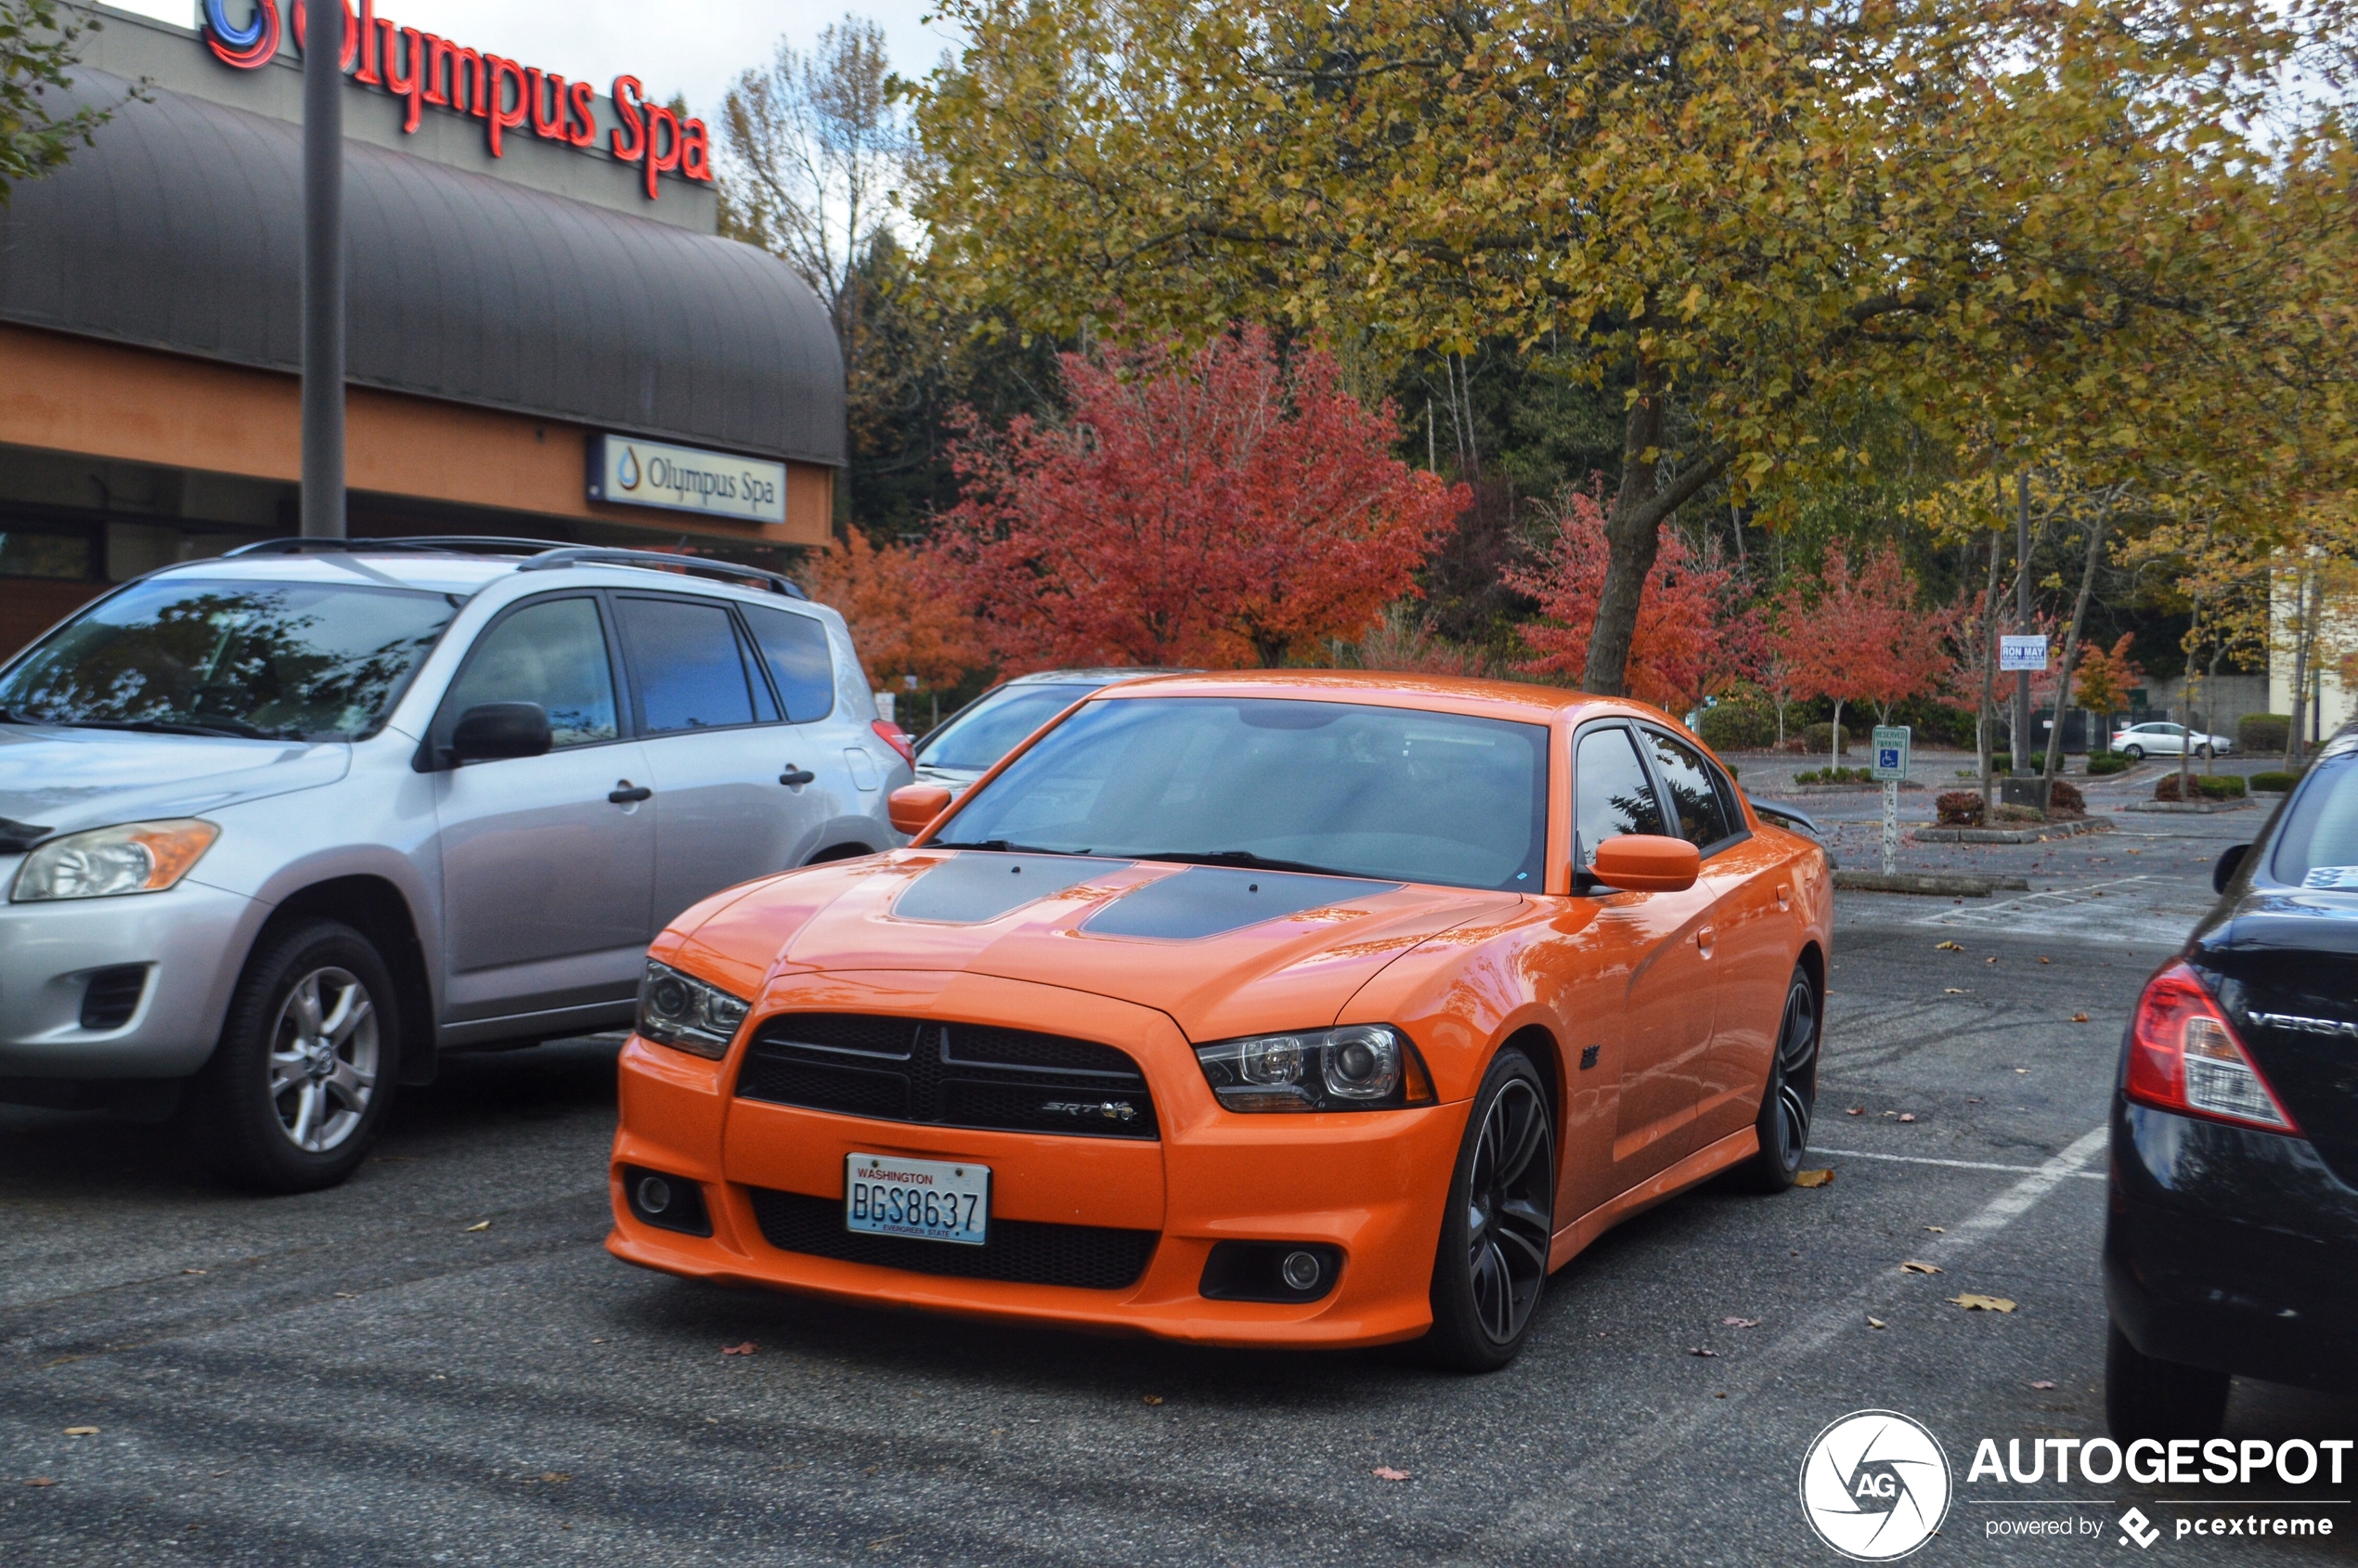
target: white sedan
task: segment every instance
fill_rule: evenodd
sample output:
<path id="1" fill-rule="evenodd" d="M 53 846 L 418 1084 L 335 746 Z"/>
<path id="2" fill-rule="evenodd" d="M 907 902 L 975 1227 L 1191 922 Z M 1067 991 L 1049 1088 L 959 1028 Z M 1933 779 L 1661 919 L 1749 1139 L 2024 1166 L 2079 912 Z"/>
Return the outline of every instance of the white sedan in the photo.
<path id="1" fill-rule="evenodd" d="M 2189 732 L 2185 727 L 2172 723 L 2152 722 L 2134 725 L 2112 734 L 2110 749 L 2138 761 L 2148 756 L 2180 757 L 2191 746 L 2194 754 L 2200 757 L 2223 756 L 2235 752 L 2234 740 L 2221 735 Z"/>

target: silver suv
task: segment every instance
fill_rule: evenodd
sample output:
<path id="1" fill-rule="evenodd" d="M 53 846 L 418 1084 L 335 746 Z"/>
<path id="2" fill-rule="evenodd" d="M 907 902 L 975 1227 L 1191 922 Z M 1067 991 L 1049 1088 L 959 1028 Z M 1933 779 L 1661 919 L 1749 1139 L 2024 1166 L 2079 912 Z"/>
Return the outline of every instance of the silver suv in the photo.
<path id="1" fill-rule="evenodd" d="M 177 1115 L 216 1170 L 251 1186 L 292 1192 L 340 1182 L 365 1156 L 398 1085 L 431 1082 L 441 1052 L 525 1043 L 628 1024 L 652 936 L 694 901 L 758 875 L 897 846 L 885 801 L 912 773 L 899 732 L 880 723 L 842 618 L 776 576 L 691 558 L 482 538 L 271 543 L 157 572 L 115 589 L 0 668 L 0 1102 Z"/>

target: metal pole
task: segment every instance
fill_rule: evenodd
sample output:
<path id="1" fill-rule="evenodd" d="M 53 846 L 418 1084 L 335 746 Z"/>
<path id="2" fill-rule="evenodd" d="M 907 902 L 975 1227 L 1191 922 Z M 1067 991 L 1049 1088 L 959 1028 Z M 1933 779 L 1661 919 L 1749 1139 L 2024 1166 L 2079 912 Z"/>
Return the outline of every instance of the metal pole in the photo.
<path id="1" fill-rule="evenodd" d="M 1896 874 L 1898 834 L 1898 783 L 1895 780 L 1886 780 L 1884 785 L 1884 803 L 1881 849 L 1882 869 L 1885 875 Z"/>
<path id="2" fill-rule="evenodd" d="M 304 53 L 304 179 L 305 219 L 302 292 L 302 442 L 301 532 L 304 538 L 345 538 L 345 291 L 343 204 L 343 161 L 342 116 L 343 6 L 340 0 L 308 6 Z"/>
<path id="3" fill-rule="evenodd" d="M 2018 474 L 2017 538 L 2018 582 L 2016 590 L 2018 632 L 2026 636 L 2033 633 L 2031 585 L 2028 562 L 2030 496 L 2028 466 Z M 2030 741 L 2031 704 L 2030 694 L 2031 678 L 2028 670 L 2018 670 L 2015 703 L 2015 719 L 2012 752 L 2013 772 L 2020 775 Z"/>

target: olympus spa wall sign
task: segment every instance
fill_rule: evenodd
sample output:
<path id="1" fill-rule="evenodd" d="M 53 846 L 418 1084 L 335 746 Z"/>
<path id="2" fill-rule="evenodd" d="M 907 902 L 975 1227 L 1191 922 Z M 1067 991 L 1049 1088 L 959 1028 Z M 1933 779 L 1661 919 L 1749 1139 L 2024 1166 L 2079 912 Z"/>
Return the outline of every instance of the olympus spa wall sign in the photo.
<path id="1" fill-rule="evenodd" d="M 606 434 L 590 437 L 588 496 L 593 500 L 665 509 L 755 523 L 782 524 L 785 521 L 785 464 Z"/>

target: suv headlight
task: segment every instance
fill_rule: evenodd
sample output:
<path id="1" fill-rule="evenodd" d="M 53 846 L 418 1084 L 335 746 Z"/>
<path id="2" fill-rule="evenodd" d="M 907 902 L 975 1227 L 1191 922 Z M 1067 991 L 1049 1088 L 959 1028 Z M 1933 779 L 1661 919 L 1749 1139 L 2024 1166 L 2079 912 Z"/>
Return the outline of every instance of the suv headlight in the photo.
<path id="1" fill-rule="evenodd" d="M 723 1056 L 750 1009 L 749 1003 L 664 964 L 648 961 L 639 995 L 637 1032 L 647 1040 L 708 1058 Z"/>
<path id="2" fill-rule="evenodd" d="M 1430 1077 L 1405 1032 L 1388 1026 L 1354 1025 L 1334 1029 L 1247 1037 L 1196 1047 L 1198 1062 L 1224 1108 L 1238 1111 L 1321 1111 L 1384 1108 L 1433 1102 L 1436 1097 Z"/>
<path id="3" fill-rule="evenodd" d="M 63 901 L 163 891 L 181 880 L 220 835 L 218 825 L 196 818 L 132 823 L 76 833 L 42 844 L 31 852 L 17 875 L 10 896 L 14 901 Z"/>

